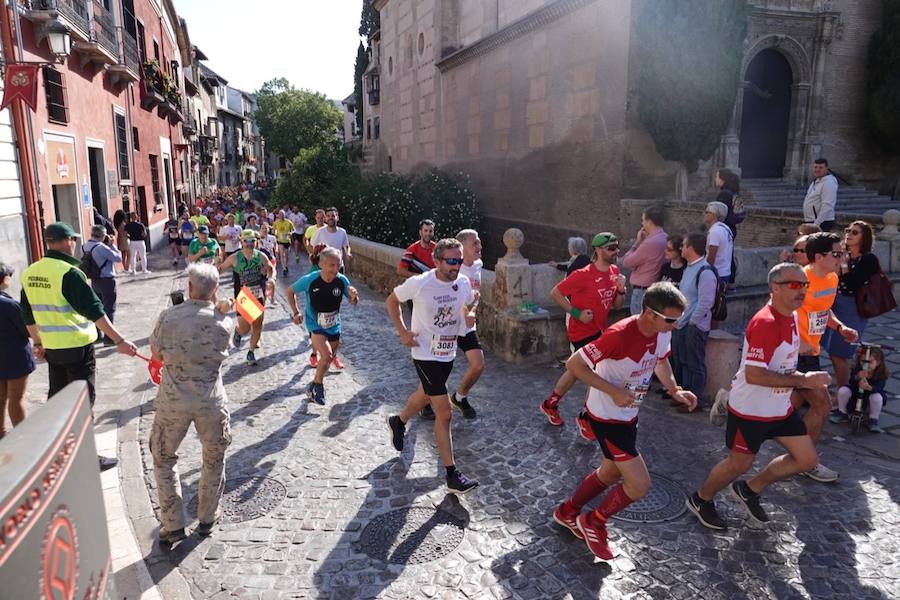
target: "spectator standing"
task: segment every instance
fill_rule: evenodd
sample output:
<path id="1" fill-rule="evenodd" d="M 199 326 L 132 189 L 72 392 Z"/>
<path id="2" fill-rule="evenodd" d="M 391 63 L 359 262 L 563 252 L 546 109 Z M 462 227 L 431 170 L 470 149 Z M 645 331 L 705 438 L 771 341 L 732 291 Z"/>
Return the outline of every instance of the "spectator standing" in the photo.
<path id="1" fill-rule="evenodd" d="M 425 219 L 419 222 L 419 240 L 407 247 L 397 267 L 397 273 L 403 277 L 408 278 L 428 271 L 435 268 L 433 255 L 436 244 L 433 239 L 435 223 L 429 219 Z"/>
<path id="2" fill-rule="evenodd" d="M 21 308 L 24 321 L 33 342 L 33 352 L 36 359 L 45 358 L 48 364 L 49 384 L 49 397 L 53 396 L 74 380 L 83 380 L 87 382 L 90 403 L 93 408 L 96 397 L 95 383 L 96 364 L 93 344 L 97 338 L 97 328 L 112 339 L 118 352 L 131 356 L 136 353 L 136 346 L 124 338 L 105 314 L 102 303 L 88 284 L 84 273 L 78 268 L 79 262 L 73 255 L 79 235 L 66 223 L 59 222 L 46 226 L 44 235 L 48 250 L 43 258 L 29 266 L 22 274 Z M 110 468 L 119 462 L 115 458 L 99 457 L 101 471 Z"/>
<path id="3" fill-rule="evenodd" d="M 729 212 L 726 205 L 720 202 L 714 201 L 707 205 L 704 215 L 704 221 L 709 228 L 706 245 L 706 258 L 708 263 L 716 268 L 719 278 L 727 283 L 731 282 L 734 237 L 728 226 L 723 222 Z"/>
<path id="4" fill-rule="evenodd" d="M 838 180 L 828 171 L 828 163 L 826 159 L 820 158 L 814 161 L 813 170 L 813 180 L 810 185 L 803 203 L 803 217 L 805 223 L 812 223 L 818 226 L 823 231 L 828 232 L 833 229 L 835 222 L 835 212 L 838 189 Z"/>
<path id="5" fill-rule="evenodd" d="M 629 282 L 632 288 L 630 306 L 630 313 L 635 316 L 643 311 L 642 299 L 647 288 L 659 279 L 661 267 L 665 259 L 667 235 L 663 228 L 664 224 L 664 210 L 658 206 L 652 206 L 643 211 L 641 221 L 642 225 L 630 250 L 623 255 L 622 264 L 625 268 L 632 270 Z"/>
<path id="6" fill-rule="evenodd" d="M 719 190 L 716 200 L 726 205 L 727 209 L 727 215 L 723 221 L 731 231 L 733 240 L 736 236 L 737 230 L 737 218 L 734 213 L 734 201 L 740 191 L 740 179 L 737 174 L 729 169 L 723 168 L 716 171 L 715 184 Z"/>
<path id="7" fill-rule="evenodd" d="M 874 232 L 871 225 L 863 221 L 855 221 L 845 229 L 844 244 L 846 251 L 841 261 L 837 293 L 832 309 L 834 316 L 846 326 L 855 330 L 861 339 L 864 334 L 868 320 L 860 315 L 856 303 L 856 294 L 881 269 L 878 259 L 872 251 L 874 240 Z M 850 361 L 855 357 L 856 349 L 833 330 L 827 329 L 822 338 L 822 347 L 828 352 L 834 368 L 836 385 L 840 387 L 848 385 L 850 374 Z"/>
<path id="8" fill-rule="evenodd" d="M 147 228 L 139 221 L 137 216 L 134 212 L 128 214 L 128 222 L 125 226 L 125 231 L 129 240 L 129 246 L 130 262 L 128 266 L 128 271 L 131 275 L 136 273 L 136 263 L 140 260 L 142 267 L 142 272 L 147 273 L 151 273 L 148 267 L 147 260 L 147 250 L 145 241 L 149 237 Z"/>
<path id="9" fill-rule="evenodd" d="M 688 302 L 673 334 L 672 341 L 672 354 L 677 357 L 677 367 L 676 378 L 680 385 L 694 394 L 697 398 L 696 409 L 702 409 L 705 404 L 704 392 L 706 381 L 705 349 L 711 325 L 711 310 L 714 304 L 718 281 L 714 271 L 706 261 L 704 255 L 706 239 L 702 233 L 690 233 L 683 240 L 682 255 L 687 264 L 678 287 Z M 690 408 L 679 402 L 679 411 L 689 412 Z"/>
<path id="10" fill-rule="evenodd" d="M 103 226 L 94 225 L 91 231 L 91 239 L 83 245 L 82 251 L 90 256 L 91 260 L 96 264 L 99 276 L 90 278 L 92 288 L 101 300 L 105 312 L 110 321 L 114 323 L 114 316 L 116 309 L 117 289 L 114 264 L 122 262 L 122 255 L 118 250 L 110 245 L 111 241 Z M 105 345 L 113 345 L 112 339 L 104 335 L 103 341 Z"/>
<path id="11" fill-rule="evenodd" d="M 660 272 L 660 280 L 671 282 L 678 285 L 682 279 L 686 264 L 682 256 L 682 244 L 683 240 L 682 236 L 676 235 L 669 235 L 667 240 L 665 257 L 666 261 L 664 262 Z"/>
<path id="12" fill-rule="evenodd" d="M 4 263 L 0 263 L 0 440 L 6 435 L 5 416 L 7 410 L 13 428 L 25 419 L 23 400 L 29 375 L 36 369 L 28 333 L 22 317 L 19 303 L 6 292 L 10 285 L 14 270 Z"/>
<path id="13" fill-rule="evenodd" d="M 219 516 L 218 506 L 225 484 L 224 470 L 225 452 L 231 441 L 230 422 L 226 393 L 221 374 L 221 365 L 228 355 L 229 340 L 235 327 L 234 320 L 226 314 L 232 309 L 228 300 L 216 301 L 219 272 L 211 265 L 195 264 L 188 267 L 188 300 L 165 310 L 160 314 L 150 338 L 151 355 L 165 364 L 154 408 L 155 412 L 150 435 L 150 444 L 159 499 L 161 523 L 159 539 L 161 545 L 169 546 L 186 537 L 183 505 L 177 473 L 178 449 L 192 422 L 202 445 L 202 468 L 198 487 L 197 534 L 203 536 L 210 534 Z"/>
<path id="14" fill-rule="evenodd" d="M 587 242 L 581 237 L 569 237 L 567 243 L 567 248 L 569 255 L 569 261 L 559 263 L 554 261 L 548 263 L 550 266 L 566 273 L 566 276 L 570 275 L 575 271 L 589 265 L 591 261 L 588 250 Z"/>
<path id="15" fill-rule="evenodd" d="M 347 262 L 352 259 L 351 249 L 348 236 L 345 230 L 337 225 L 339 218 L 337 207 L 330 207 L 325 210 L 325 227 L 319 228 L 315 233 L 311 242 L 314 247 L 318 244 L 323 243 L 327 246 L 340 250 L 342 254 L 341 272 L 343 273 Z"/>
<path id="16" fill-rule="evenodd" d="M 118 209 L 114 214 L 113 221 L 114 227 L 116 234 L 116 244 L 117 248 L 122 254 L 123 258 L 122 262 L 123 266 L 123 270 L 127 270 L 127 266 L 130 258 L 130 242 L 125 229 L 128 222 L 128 218 L 126 213 L 122 209 Z"/>

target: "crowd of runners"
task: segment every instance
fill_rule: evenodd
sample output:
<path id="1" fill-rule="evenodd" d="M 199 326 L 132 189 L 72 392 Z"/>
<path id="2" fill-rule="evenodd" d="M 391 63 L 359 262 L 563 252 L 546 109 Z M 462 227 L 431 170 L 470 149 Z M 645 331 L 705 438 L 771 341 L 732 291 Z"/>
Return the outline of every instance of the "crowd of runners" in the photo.
<path id="1" fill-rule="evenodd" d="M 563 426 L 558 404 L 578 380 L 589 388 L 576 424 L 580 436 L 599 444 L 603 460 L 549 516 L 587 544 L 592 554 L 607 561 L 615 556 L 607 541 L 608 519 L 648 493 L 652 480 L 637 444 L 639 410 L 655 380 L 661 393 L 686 412 L 702 409 L 704 376 L 697 379 L 695 342 L 678 343 L 692 326 L 702 342 L 717 319 L 716 296 L 733 278 L 733 238 L 725 231 L 731 207 L 715 201 L 706 208 L 710 235 L 667 236 L 660 210 L 646 209 L 640 233 L 622 262 L 618 237 L 609 231 L 596 234 L 589 243 L 570 238 L 570 262 L 558 266 L 567 274 L 551 291 L 551 297 L 565 312 L 572 353 L 549 396 L 536 407 L 552 426 Z M 820 367 L 819 352 L 824 335 L 830 352 L 857 342 L 861 332 L 844 322 L 832 308 L 872 243 L 870 226 L 857 221 L 841 236 L 805 228 L 789 254 L 768 272 L 769 300 L 747 324 L 739 367 L 728 395 L 719 397 L 711 411 L 728 413 L 725 440 L 728 452 L 687 500 L 687 506 L 705 527 L 721 530 L 728 526 L 715 509 L 715 496 L 727 486 L 757 522 L 770 520 L 759 496 L 772 483 L 800 474 L 821 482 L 835 481 L 839 475 L 819 462 L 816 446 L 825 420 L 844 422 L 855 398 L 864 396 L 876 429 L 885 373 L 882 353 L 843 371 L 833 358 L 840 390 L 833 399 L 828 387 L 833 378 Z M 248 366 L 256 365 L 264 323 L 264 306 L 275 304 L 275 280 L 295 272 L 295 280 L 284 288 L 293 323 L 306 329 L 313 349 L 308 361 L 316 371 L 306 390 L 310 402 L 326 404 L 325 376 L 330 368 L 341 369 L 342 302 L 357 303 L 360 296 L 345 273 L 353 263 L 350 241 L 335 207 L 315 209 L 313 224 L 295 206 L 268 212 L 264 207 L 229 197 L 211 201 L 166 224 L 172 261 L 200 265 L 189 269 L 191 301 L 210 304 L 203 318 L 217 341 L 226 329 L 236 349 L 249 333 Z M 472 228 L 435 242 L 435 223 L 427 218 L 419 222 L 419 239 L 407 248 L 395 271 L 405 280 L 388 295 L 385 308 L 403 346 L 408 347 L 419 382 L 400 412 L 386 418 L 391 446 L 402 453 L 408 422 L 416 417 L 432 422 L 439 460 L 446 470 L 447 492 L 466 495 L 480 484 L 456 467 L 451 430 L 452 410 L 469 420 L 478 417 L 470 395 L 486 366 L 476 324 L 482 276 L 481 238 Z M 192 417 L 171 414 L 180 434 L 167 435 L 161 425 L 155 456 L 160 481 L 171 481 L 177 447 Z M 197 317 L 175 307 L 163 313 L 151 340 L 153 358 L 175 365 L 184 351 L 166 351 L 163 322 Z M 739 479 L 750 469 L 764 441 L 773 439 L 786 450 L 750 479 Z M 213 463 L 219 465 L 215 481 L 201 481 L 201 488 L 221 492 L 221 464 L 229 437 L 227 427 L 220 432 Z M 232 270 L 233 301 L 215 303 L 218 275 Z M 21 305 L 28 331 L 40 341 L 40 334 L 26 286 Z M 460 349 L 467 368 L 455 390 L 447 383 Z M 171 519 L 159 535 L 170 543 L 183 538 L 183 527 Z M 71 254 L 68 242 L 78 236 L 68 229 L 59 232 L 59 260 Z M 101 319 L 98 324 L 128 354 L 135 348 Z M 225 314 L 238 307 L 236 321 L 229 327 L 211 317 L 213 308 Z M 203 513 L 213 519 L 201 524 L 207 534 L 215 521 L 215 503 L 208 498 Z M 612 312 L 623 308 L 630 292 L 630 315 L 610 324 Z M 650 246 L 657 264 L 654 271 L 645 267 Z M 621 262 L 632 272 L 629 280 L 618 269 Z M 602 496 L 595 509 L 584 508 Z"/>

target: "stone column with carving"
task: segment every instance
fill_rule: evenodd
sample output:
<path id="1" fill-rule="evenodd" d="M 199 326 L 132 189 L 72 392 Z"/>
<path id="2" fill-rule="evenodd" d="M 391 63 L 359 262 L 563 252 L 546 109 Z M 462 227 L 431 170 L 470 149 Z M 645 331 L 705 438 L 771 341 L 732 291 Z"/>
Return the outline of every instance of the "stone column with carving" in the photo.
<path id="1" fill-rule="evenodd" d="M 532 302 L 532 275 L 528 260 L 523 257 L 520 250 L 525 240 L 523 232 L 515 227 L 504 232 L 503 241 L 507 249 L 505 256 L 498 260 L 495 268 L 494 303 L 498 310 L 509 309 L 515 309 L 521 302 Z"/>

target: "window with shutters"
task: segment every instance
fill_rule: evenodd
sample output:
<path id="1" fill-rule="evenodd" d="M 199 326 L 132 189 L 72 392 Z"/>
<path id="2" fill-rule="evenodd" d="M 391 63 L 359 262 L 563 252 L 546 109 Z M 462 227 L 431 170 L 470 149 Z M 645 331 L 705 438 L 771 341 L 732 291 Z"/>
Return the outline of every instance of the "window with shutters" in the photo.
<path id="1" fill-rule="evenodd" d="M 140 150 L 139 135 L 137 127 L 132 127 L 132 138 L 135 151 L 136 150 Z"/>
<path id="2" fill-rule="evenodd" d="M 49 65 L 45 65 L 43 69 L 46 97 L 48 109 L 48 117 L 51 122 L 65 124 L 69 123 L 69 113 L 67 105 L 67 96 L 65 84 L 64 74 L 53 67 Z"/>
<path id="3" fill-rule="evenodd" d="M 130 175 L 127 128 L 125 113 L 114 112 L 114 123 L 116 134 L 116 142 L 119 173 L 119 179 L 123 181 L 131 180 Z"/>
<path id="4" fill-rule="evenodd" d="M 151 175 L 151 180 L 154 204 L 157 205 L 162 205 L 162 199 L 160 185 L 158 161 L 158 155 L 149 155 Z"/>

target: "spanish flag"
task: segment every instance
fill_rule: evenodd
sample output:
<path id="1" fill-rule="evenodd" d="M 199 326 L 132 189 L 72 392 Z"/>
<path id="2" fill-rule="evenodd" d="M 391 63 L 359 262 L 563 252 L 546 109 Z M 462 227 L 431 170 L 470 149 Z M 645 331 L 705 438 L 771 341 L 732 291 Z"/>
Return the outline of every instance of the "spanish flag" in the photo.
<path id="1" fill-rule="evenodd" d="M 235 306 L 238 313 L 249 323 L 254 323 L 264 312 L 264 307 L 259 302 L 248 288 L 244 285 L 241 289 L 236 299 Z"/>

